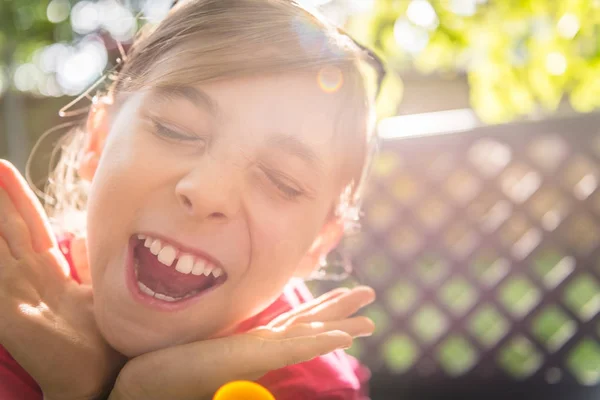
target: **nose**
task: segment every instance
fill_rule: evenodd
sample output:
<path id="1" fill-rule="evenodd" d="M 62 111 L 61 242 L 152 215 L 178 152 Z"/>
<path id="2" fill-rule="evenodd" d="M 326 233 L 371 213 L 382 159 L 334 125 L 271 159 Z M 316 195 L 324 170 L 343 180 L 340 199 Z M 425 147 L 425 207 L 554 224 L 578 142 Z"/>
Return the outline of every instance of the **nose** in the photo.
<path id="1" fill-rule="evenodd" d="M 240 196 L 241 186 L 238 178 L 239 172 L 235 167 L 227 167 L 212 160 L 205 163 L 189 171 L 177 184 L 175 190 L 180 205 L 187 214 L 198 219 L 206 219 L 223 222 L 229 220 L 239 212 L 240 206 Z"/>

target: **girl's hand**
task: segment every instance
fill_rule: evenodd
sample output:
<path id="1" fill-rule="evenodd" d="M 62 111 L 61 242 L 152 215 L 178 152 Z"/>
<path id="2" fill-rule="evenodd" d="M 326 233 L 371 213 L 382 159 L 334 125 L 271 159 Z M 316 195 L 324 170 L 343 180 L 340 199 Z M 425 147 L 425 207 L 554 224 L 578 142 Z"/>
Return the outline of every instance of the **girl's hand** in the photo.
<path id="1" fill-rule="evenodd" d="M 92 297 L 91 288 L 79 285 L 69 277 L 69 266 L 59 249 L 41 205 L 17 170 L 8 162 L 0 159 L 0 342 L 40 386 L 46 399 L 89 399 L 96 398 L 109 391 L 125 359 L 109 347 L 97 329 L 92 309 Z"/>
<path id="2" fill-rule="evenodd" d="M 110 398 L 111 400 L 164 399 L 180 400 L 210 398 L 221 385 L 233 380 L 255 380 L 270 371 L 305 361 L 338 349 L 350 347 L 353 337 L 370 335 L 374 329 L 372 321 L 365 317 L 349 318 L 359 309 L 373 301 L 375 297 L 374 291 L 367 287 L 360 287 L 352 290 L 344 289 L 335 290 L 280 316 L 266 326 L 258 328 L 244 334 L 180 345 L 145 354 L 129 361 L 122 370 Z"/>

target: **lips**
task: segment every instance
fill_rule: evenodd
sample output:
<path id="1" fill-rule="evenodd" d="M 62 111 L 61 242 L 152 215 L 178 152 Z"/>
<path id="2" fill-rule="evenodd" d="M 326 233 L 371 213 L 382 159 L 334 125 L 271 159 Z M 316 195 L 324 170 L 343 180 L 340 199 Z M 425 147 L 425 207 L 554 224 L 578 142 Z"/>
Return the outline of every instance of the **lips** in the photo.
<path id="1" fill-rule="evenodd" d="M 140 297 L 156 301 L 175 304 L 209 291 L 225 282 L 227 275 L 224 271 L 215 261 L 198 253 L 194 253 L 188 250 L 184 250 L 170 242 L 169 244 L 163 239 L 155 239 L 146 235 L 139 235 L 131 240 L 132 249 L 131 253 L 134 276 L 133 289 Z"/>
<path id="2" fill-rule="evenodd" d="M 134 253 L 138 281 L 146 287 L 157 294 L 165 295 L 175 299 L 178 299 L 195 294 L 196 292 L 207 288 L 215 284 L 218 278 L 211 274 L 207 276 L 203 274 L 199 275 L 183 274 L 171 267 L 168 267 L 158 261 L 156 257 L 146 248 L 142 246 L 137 246 Z"/>

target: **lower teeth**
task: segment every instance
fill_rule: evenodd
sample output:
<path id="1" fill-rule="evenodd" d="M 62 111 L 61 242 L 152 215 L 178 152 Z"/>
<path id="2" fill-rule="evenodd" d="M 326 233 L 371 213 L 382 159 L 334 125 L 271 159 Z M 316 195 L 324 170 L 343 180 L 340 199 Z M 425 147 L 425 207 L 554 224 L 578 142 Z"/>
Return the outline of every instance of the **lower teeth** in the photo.
<path id="1" fill-rule="evenodd" d="M 169 302 L 173 302 L 177 301 L 193 296 L 199 292 L 199 290 L 195 290 L 190 292 L 183 296 L 179 297 L 173 297 L 159 293 L 154 292 L 154 291 L 142 283 L 138 279 L 137 284 L 139 289 L 144 293 L 152 297 Z M 136 279 L 138 278 L 139 261 L 136 258 L 134 268 Z"/>

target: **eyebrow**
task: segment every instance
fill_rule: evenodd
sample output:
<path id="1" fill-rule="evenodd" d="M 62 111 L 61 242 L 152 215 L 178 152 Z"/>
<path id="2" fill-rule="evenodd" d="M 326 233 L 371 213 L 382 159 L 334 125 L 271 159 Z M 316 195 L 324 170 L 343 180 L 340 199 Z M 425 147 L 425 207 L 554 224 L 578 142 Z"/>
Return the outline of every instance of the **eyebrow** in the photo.
<path id="1" fill-rule="evenodd" d="M 162 86 L 154 90 L 155 94 L 159 95 L 168 99 L 184 99 L 190 102 L 198 108 L 204 109 L 215 116 L 221 114 L 220 106 L 205 92 L 197 88 L 186 86 Z"/>
<path id="2" fill-rule="evenodd" d="M 317 155 L 317 153 L 301 140 L 293 135 L 281 134 L 273 134 L 268 137 L 266 142 L 269 147 L 281 150 L 299 158 L 303 161 L 316 172 L 321 174 L 324 169 L 324 164 L 322 158 Z"/>
<path id="3" fill-rule="evenodd" d="M 286 134 L 271 134 L 267 140 L 267 146 L 278 149 L 283 151 L 302 160 L 317 173 L 321 174 L 324 169 L 324 164 L 322 159 L 317 154 L 317 153 L 301 140 L 292 135 Z M 199 108 L 205 109 L 215 116 L 221 114 L 221 110 L 217 103 L 205 92 L 197 88 L 186 86 L 161 86 L 153 91 L 158 95 L 163 96 L 169 99 L 175 99 L 182 98 L 190 102 Z"/>

